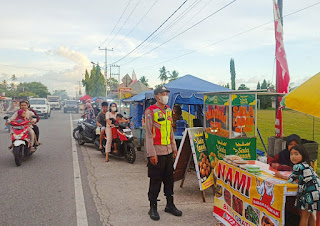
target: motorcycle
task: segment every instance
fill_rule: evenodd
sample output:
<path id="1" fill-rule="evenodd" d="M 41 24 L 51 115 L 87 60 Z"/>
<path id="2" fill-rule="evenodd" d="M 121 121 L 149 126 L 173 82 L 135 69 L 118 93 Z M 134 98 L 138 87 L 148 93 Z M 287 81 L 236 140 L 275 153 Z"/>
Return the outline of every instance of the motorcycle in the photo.
<path id="1" fill-rule="evenodd" d="M 136 159 L 136 156 L 135 147 L 133 143 L 134 137 L 132 132 L 130 128 L 130 121 L 128 122 L 120 123 L 116 123 L 114 128 L 112 129 L 115 129 L 117 134 L 117 138 L 112 140 L 112 143 L 111 150 L 110 154 L 115 156 L 124 157 L 128 163 L 134 163 Z M 103 155 L 105 155 L 105 145 L 106 141 L 102 144 L 104 145 L 102 150 L 100 150 Z M 117 149 L 117 152 L 115 152 L 115 149 Z M 130 117 L 129 120 L 133 117 Z"/>
<path id="2" fill-rule="evenodd" d="M 85 120 L 85 115 L 82 115 L 80 119 L 79 119 L 77 123 L 77 127 L 73 130 L 73 136 L 79 145 L 83 145 L 86 143 L 90 143 L 94 144 L 99 150 L 100 142 L 100 133 L 98 133 L 97 128 L 95 124 L 95 121 L 93 120 L 87 121 L 89 120 Z"/>
<path id="3" fill-rule="evenodd" d="M 22 160 L 25 158 L 29 157 L 36 151 L 37 147 L 38 146 L 34 146 L 35 150 L 35 151 L 31 152 L 30 142 L 29 133 L 28 135 L 29 123 L 31 122 L 27 121 L 20 120 L 18 121 L 14 121 L 10 122 L 11 128 L 11 135 L 12 145 L 13 151 L 12 151 L 14 156 L 16 165 L 19 166 L 22 164 Z M 8 121 L 8 116 L 5 116 L 4 119 Z M 37 118 L 36 116 L 32 116 L 32 118 Z"/>
<path id="4" fill-rule="evenodd" d="M 6 114 L 5 118 L 4 116 L 5 122 L 6 124 L 9 120 L 9 118 L 11 118 L 14 113 L 13 111 L 8 111 Z M 9 134 L 11 130 L 11 125 L 10 124 L 6 126 L 5 129 L 6 130 L 7 130 Z"/>

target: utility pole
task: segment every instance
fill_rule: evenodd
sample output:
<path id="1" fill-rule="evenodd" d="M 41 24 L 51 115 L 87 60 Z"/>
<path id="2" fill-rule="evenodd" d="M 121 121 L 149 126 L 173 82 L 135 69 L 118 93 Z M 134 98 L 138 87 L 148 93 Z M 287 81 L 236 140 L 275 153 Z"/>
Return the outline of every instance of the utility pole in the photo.
<path id="1" fill-rule="evenodd" d="M 107 68 L 107 52 L 109 51 L 113 51 L 113 48 L 111 49 L 106 48 L 108 47 L 102 48 L 99 47 L 99 50 L 101 50 L 105 51 L 105 78 L 106 94 L 106 98 L 108 95 L 108 83 Z"/>

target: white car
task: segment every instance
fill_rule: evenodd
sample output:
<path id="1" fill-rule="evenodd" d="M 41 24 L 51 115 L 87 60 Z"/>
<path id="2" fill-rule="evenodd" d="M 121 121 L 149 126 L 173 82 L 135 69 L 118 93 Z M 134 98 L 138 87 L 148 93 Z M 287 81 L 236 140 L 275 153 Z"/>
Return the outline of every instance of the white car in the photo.
<path id="1" fill-rule="evenodd" d="M 40 117 L 42 116 L 46 119 L 51 116 L 51 109 L 49 104 L 46 98 L 30 98 L 29 101 L 31 108 L 33 108 Z"/>

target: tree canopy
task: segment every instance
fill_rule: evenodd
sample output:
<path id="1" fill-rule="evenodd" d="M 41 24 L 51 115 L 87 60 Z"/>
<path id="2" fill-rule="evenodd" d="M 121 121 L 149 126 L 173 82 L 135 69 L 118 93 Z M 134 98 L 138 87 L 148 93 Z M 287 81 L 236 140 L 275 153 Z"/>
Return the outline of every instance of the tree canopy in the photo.
<path id="1" fill-rule="evenodd" d="M 87 94 L 93 97 L 105 96 L 106 92 L 105 81 L 104 75 L 101 73 L 101 69 L 99 65 L 99 64 L 95 65 L 94 65 L 90 73 L 90 77 L 87 69 L 85 72 L 85 79 L 82 80 L 82 83 L 85 88 Z"/>
<path id="2" fill-rule="evenodd" d="M 146 86 L 149 87 L 148 80 L 145 76 L 143 76 L 138 80 L 141 82 Z"/>

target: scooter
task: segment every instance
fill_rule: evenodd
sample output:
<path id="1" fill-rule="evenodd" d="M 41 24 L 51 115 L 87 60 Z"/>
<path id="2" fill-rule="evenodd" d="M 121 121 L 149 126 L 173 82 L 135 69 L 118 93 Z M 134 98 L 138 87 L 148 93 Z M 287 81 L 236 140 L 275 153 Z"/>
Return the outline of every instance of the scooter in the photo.
<path id="1" fill-rule="evenodd" d="M 117 138 L 112 140 L 112 143 L 111 150 L 110 154 L 115 156 L 124 157 L 128 163 L 134 163 L 136 159 L 136 154 L 135 147 L 133 143 L 134 137 L 132 132 L 130 128 L 130 122 L 126 122 L 124 123 L 117 123 L 113 129 L 115 129 L 117 134 Z M 106 155 L 105 150 L 105 142 L 102 144 L 104 145 L 102 150 L 101 151 L 102 155 Z M 128 118 L 131 119 L 132 117 Z M 117 152 L 114 151 L 117 150 Z"/>
<path id="2" fill-rule="evenodd" d="M 11 128 L 11 137 L 12 143 L 13 153 L 15 160 L 16 165 L 19 166 L 22 164 L 22 160 L 25 158 L 29 157 L 36 151 L 37 147 L 38 146 L 34 146 L 35 150 L 35 151 L 31 152 L 30 141 L 29 135 L 28 133 L 29 125 L 30 121 L 19 120 L 17 121 L 10 122 Z M 4 119 L 8 121 L 8 116 L 5 116 Z M 36 116 L 32 116 L 32 118 L 37 118 Z"/>
<path id="3" fill-rule="evenodd" d="M 73 130 L 73 135 L 74 139 L 78 142 L 79 145 L 83 145 L 86 143 L 93 143 L 99 150 L 100 142 L 100 135 L 97 135 L 97 128 L 93 119 L 89 122 L 88 120 L 85 120 L 85 115 L 82 115 L 80 119 L 79 119 L 77 123 L 77 127 Z"/>

